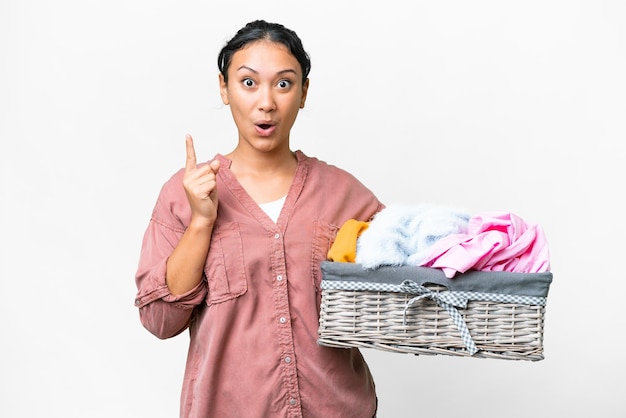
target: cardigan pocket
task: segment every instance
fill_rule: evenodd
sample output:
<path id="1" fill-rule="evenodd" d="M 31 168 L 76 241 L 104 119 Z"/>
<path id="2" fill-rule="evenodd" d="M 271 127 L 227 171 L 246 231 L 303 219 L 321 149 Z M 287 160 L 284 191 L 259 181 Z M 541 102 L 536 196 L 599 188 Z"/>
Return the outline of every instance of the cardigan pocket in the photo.
<path id="1" fill-rule="evenodd" d="M 315 220 L 313 227 L 312 255 L 311 262 L 311 272 L 313 279 L 313 284 L 316 290 L 319 294 L 321 291 L 321 279 L 322 281 L 321 262 L 327 260 L 328 253 L 335 238 L 339 227 L 336 225 L 320 220 Z"/>
<path id="2" fill-rule="evenodd" d="M 211 305 L 233 299 L 246 293 L 247 289 L 247 280 L 243 255 L 243 247 L 241 235 L 238 223 L 228 223 L 215 228 L 212 233 L 211 242 L 204 270 L 208 286 L 208 293 L 206 301 L 207 305 Z"/>

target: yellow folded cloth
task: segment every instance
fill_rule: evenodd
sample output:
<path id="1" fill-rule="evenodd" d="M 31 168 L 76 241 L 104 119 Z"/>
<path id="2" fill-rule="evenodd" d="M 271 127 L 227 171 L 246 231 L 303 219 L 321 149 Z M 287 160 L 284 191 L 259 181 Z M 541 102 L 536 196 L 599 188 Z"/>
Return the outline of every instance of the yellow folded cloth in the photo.
<path id="1" fill-rule="evenodd" d="M 337 233 L 334 243 L 332 244 L 327 256 L 328 260 L 338 262 L 355 262 L 356 254 L 356 248 L 357 240 L 361 233 L 369 227 L 369 222 L 360 221 L 353 219 L 348 219 L 340 228 Z"/>

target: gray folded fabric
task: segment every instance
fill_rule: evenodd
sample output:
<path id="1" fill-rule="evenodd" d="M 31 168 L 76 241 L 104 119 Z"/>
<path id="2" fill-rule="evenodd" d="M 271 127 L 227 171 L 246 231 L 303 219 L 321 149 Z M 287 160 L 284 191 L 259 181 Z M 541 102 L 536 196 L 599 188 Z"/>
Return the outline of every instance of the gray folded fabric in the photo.
<path id="1" fill-rule="evenodd" d="M 549 289 L 553 276 L 551 272 L 533 273 L 522 273 L 487 271 L 469 271 L 465 273 L 456 275 L 451 279 L 447 278 L 440 269 L 414 266 L 383 266 L 376 269 L 367 269 L 357 263 L 349 263 L 324 261 L 321 265 L 323 280 L 334 281 L 347 281 L 381 283 L 399 285 L 405 280 L 410 280 L 418 284 L 423 285 L 428 283 L 441 285 L 452 291 L 476 292 L 539 297 L 547 297 Z"/>

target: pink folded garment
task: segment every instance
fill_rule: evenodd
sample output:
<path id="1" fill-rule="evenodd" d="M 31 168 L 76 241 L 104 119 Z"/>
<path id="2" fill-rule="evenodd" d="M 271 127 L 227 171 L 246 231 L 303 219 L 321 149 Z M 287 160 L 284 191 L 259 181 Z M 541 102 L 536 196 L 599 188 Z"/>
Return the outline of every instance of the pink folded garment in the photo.
<path id="1" fill-rule="evenodd" d="M 549 271 L 550 267 L 548 245 L 542 228 L 538 225 L 527 224 L 524 220 L 513 214 L 505 212 L 484 212 L 472 216 L 469 221 L 467 234 L 452 234 L 444 237 L 434 243 L 428 256 L 422 261 L 421 266 L 437 268 L 442 269 L 446 277 L 451 278 L 458 272 L 462 273 L 469 270 L 498 271 L 532 273 Z"/>

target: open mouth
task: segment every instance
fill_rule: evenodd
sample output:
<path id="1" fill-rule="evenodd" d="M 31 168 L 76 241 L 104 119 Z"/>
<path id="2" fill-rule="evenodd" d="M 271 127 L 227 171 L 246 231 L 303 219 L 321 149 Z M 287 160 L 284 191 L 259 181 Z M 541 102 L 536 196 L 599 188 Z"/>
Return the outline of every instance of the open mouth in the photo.
<path id="1" fill-rule="evenodd" d="M 255 124 L 256 128 L 257 134 L 262 136 L 264 137 L 268 137 L 272 135 L 275 131 L 276 127 L 276 125 L 270 120 L 266 121 L 259 121 Z"/>

